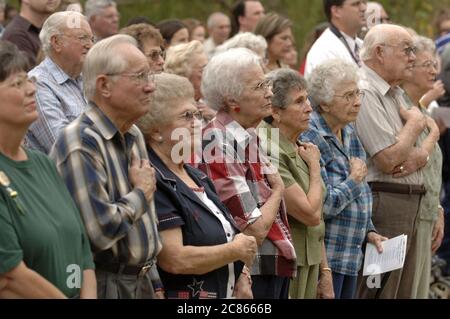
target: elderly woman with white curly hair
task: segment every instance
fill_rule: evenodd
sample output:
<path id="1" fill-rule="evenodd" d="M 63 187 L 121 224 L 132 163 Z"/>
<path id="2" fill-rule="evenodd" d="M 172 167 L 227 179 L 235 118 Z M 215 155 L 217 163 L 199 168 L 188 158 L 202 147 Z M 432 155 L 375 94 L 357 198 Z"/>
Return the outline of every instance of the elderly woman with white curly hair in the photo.
<path id="1" fill-rule="evenodd" d="M 190 155 L 195 144 L 196 133 L 200 133 L 199 111 L 195 107 L 193 87 L 185 77 L 163 73 L 156 76 L 156 90 L 148 113 L 139 121 L 138 125 L 144 135 L 148 149 L 149 158 L 156 170 L 157 188 L 155 195 L 155 203 L 159 221 L 159 229 L 164 247 L 158 257 L 158 263 L 167 298 L 250 298 L 251 294 L 248 269 L 243 264 L 251 266 L 256 252 L 256 241 L 254 237 L 240 234 L 237 227 L 227 209 L 221 202 L 210 180 L 203 172 L 186 164 L 191 159 Z"/>
<path id="2" fill-rule="evenodd" d="M 328 61 L 314 69 L 309 78 L 309 90 L 315 109 L 311 116 L 310 129 L 301 135 L 301 140 L 311 142 L 319 147 L 321 154 L 321 174 L 327 188 L 327 194 L 324 204 L 324 215 L 326 228 L 325 239 L 328 260 L 332 273 L 335 298 L 342 299 L 350 299 L 354 297 L 357 285 L 357 276 L 361 266 L 363 257 L 362 247 L 366 240 L 377 246 L 378 251 L 382 251 L 381 241 L 387 239 L 377 234 L 371 220 L 372 198 L 370 187 L 364 179 L 367 174 L 366 155 L 363 147 L 352 124 L 358 115 L 361 104 L 362 91 L 359 90 L 357 68 L 345 61 L 336 59 Z"/>
<path id="3" fill-rule="evenodd" d="M 283 199 L 284 185 L 279 173 L 275 172 L 259 151 L 260 142 L 256 134 L 255 129 L 264 117 L 271 115 L 271 101 L 272 93 L 270 84 L 265 78 L 260 58 L 248 49 L 239 48 L 229 50 L 213 57 L 205 69 L 202 84 L 202 91 L 209 106 L 218 111 L 217 115 L 203 130 L 203 160 L 199 167 L 212 179 L 222 201 L 229 209 L 241 231 L 246 234 L 256 237 L 259 247 L 256 259 L 251 271 L 253 280 L 253 294 L 255 298 L 264 298 L 275 299 L 288 298 L 289 286 L 289 279 L 296 274 L 296 256 L 292 241 Z"/>
<path id="4" fill-rule="evenodd" d="M 171 47 L 167 50 L 164 68 L 165 72 L 187 77 L 194 87 L 194 97 L 198 108 L 202 114 L 203 120 L 207 123 L 214 117 L 216 112 L 207 106 L 203 101 L 200 87 L 201 85 L 203 71 L 208 62 L 208 57 L 204 51 L 204 47 L 202 43 L 196 40 L 195 40 L 188 43 L 180 44 Z"/>

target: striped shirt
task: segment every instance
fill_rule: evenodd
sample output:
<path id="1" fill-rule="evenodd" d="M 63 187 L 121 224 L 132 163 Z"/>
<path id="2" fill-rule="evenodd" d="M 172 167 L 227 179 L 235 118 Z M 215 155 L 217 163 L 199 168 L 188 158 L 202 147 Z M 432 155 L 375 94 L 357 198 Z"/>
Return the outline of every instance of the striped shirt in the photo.
<path id="1" fill-rule="evenodd" d="M 71 78 L 56 64 L 51 59 L 47 57 L 44 61 L 29 72 L 29 77 L 36 77 L 36 105 L 39 113 L 39 117 L 30 127 L 27 133 L 26 142 L 29 147 L 48 154 L 55 141 L 62 129 L 78 117 L 86 109 L 87 105 L 83 92 L 83 86 L 81 76 L 76 79 Z"/>
<path id="2" fill-rule="evenodd" d="M 157 229 L 157 217 L 155 213 L 153 201 L 148 203 L 141 189 L 132 188 L 129 181 L 128 173 L 132 156 L 138 159 L 148 159 L 145 143 L 142 135 L 137 127 L 133 125 L 128 132 L 122 135 L 114 125 L 99 108 L 90 103 L 87 111 L 63 130 L 50 154 L 55 161 L 59 172 L 63 178 L 81 213 L 94 253 L 94 259 L 97 264 L 118 263 L 128 265 L 141 265 L 146 262 L 154 260 L 161 248 L 161 243 Z"/>
<path id="3" fill-rule="evenodd" d="M 263 160 L 258 151 L 260 143 L 255 130 L 246 130 L 222 110 L 217 115 L 203 130 L 203 161 L 199 166 L 212 180 L 220 198 L 229 210 L 241 231 L 256 221 L 261 215 L 260 209 L 266 202 L 273 192 L 268 183 L 262 167 Z M 296 256 L 292 241 L 284 203 L 282 200 L 276 217 L 268 234 L 259 249 L 251 271 L 252 275 L 273 275 L 287 277 L 295 276 L 296 268 Z"/>
<path id="4" fill-rule="evenodd" d="M 328 262 L 333 271 L 340 274 L 356 276 L 361 266 L 363 257 L 362 246 L 368 231 L 375 231 L 371 220 L 372 200 L 371 190 L 366 181 L 359 183 L 350 178 L 350 158 L 355 157 L 366 161 L 366 154 L 351 123 L 342 129 L 343 145 L 333 133 L 322 116 L 315 111 L 311 114 L 310 129 L 301 134 L 301 140 L 310 142 L 318 146 L 321 153 L 321 174 L 327 189 L 327 193 L 324 203 L 324 215 L 326 227 L 325 240 Z"/>

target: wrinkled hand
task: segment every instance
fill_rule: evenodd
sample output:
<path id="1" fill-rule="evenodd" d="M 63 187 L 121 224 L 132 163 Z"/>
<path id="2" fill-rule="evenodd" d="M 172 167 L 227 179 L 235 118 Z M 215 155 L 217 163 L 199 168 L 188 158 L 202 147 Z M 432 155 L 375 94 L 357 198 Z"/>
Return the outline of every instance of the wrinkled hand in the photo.
<path id="1" fill-rule="evenodd" d="M 432 248 L 432 253 L 434 253 L 438 250 L 441 245 L 444 235 L 444 223 L 445 225 L 444 218 L 444 210 L 441 208 L 439 208 L 439 213 L 438 218 L 435 225 L 434 226 L 432 234 L 432 245 L 431 250 Z"/>
<path id="2" fill-rule="evenodd" d="M 422 102 L 423 101 L 425 105 L 424 106 L 428 108 L 428 107 L 431 102 L 436 100 L 445 95 L 445 88 L 443 83 L 441 80 L 437 80 L 433 85 L 433 88 L 426 93 L 422 98 Z"/>
<path id="3" fill-rule="evenodd" d="M 133 156 L 131 165 L 129 169 L 129 176 L 130 182 L 133 187 L 141 189 L 144 193 L 145 197 L 147 201 L 151 201 L 153 197 L 154 193 L 156 189 L 156 185 L 155 170 L 151 166 L 148 160 L 142 160 L 140 161 Z"/>
<path id="4" fill-rule="evenodd" d="M 424 114 L 416 107 L 412 107 L 408 110 L 407 111 L 404 107 L 400 107 L 399 109 L 399 113 L 402 119 L 406 121 L 407 122 L 413 122 L 416 127 L 421 131 L 426 128 L 426 118 Z"/>
<path id="5" fill-rule="evenodd" d="M 241 273 L 236 283 L 235 284 L 235 288 L 233 294 L 233 296 L 237 299 L 253 299 L 253 295 L 251 287 L 251 280 L 246 273 Z"/>
<path id="6" fill-rule="evenodd" d="M 420 148 L 414 148 L 405 162 L 395 168 L 392 174 L 394 178 L 399 178 L 407 176 L 415 172 L 427 164 L 428 153 L 424 150 Z"/>
<path id="7" fill-rule="evenodd" d="M 350 159 L 350 177 L 358 183 L 362 182 L 367 175 L 368 172 L 366 163 L 364 161 L 359 158 L 354 157 Z"/>
<path id="8" fill-rule="evenodd" d="M 246 235 L 242 233 L 238 233 L 234 238 L 232 242 L 235 248 L 235 250 L 238 255 L 240 260 L 250 267 L 253 263 L 257 252 L 257 243 L 255 237 Z"/>
<path id="9" fill-rule="evenodd" d="M 321 154 L 319 148 L 315 145 L 311 143 L 304 143 L 302 142 L 298 148 L 298 153 L 303 160 L 310 166 L 314 163 L 319 163 Z"/>
<path id="10" fill-rule="evenodd" d="M 273 173 L 267 174 L 266 173 L 267 180 L 272 189 L 272 190 L 277 191 L 283 192 L 284 190 L 284 184 L 282 179 L 277 169 L 271 164 L 269 165 L 270 169 L 269 170 Z"/>
<path id="11" fill-rule="evenodd" d="M 317 298 L 320 299 L 333 299 L 335 298 L 333 286 L 332 276 L 331 272 L 327 271 L 321 274 L 318 284 L 317 289 Z"/>
<path id="12" fill-rule="evenodd" d="M 378 253 L 382 253 L 383 251 L 383 249 L 382 242 L 388 240 L 388 238 L 380 235 L 374 232 L 369 232 L 367 235 L 367 242 L 368 242 L 376 246 Z"/>

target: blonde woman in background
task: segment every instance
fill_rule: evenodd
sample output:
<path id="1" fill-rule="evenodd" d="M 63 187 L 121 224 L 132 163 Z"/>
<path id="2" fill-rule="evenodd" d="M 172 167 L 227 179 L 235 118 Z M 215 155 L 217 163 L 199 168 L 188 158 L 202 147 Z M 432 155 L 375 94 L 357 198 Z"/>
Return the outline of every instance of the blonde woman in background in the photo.
<path id="1" fill-rule="evenodd" d="M 180 44 L 171 48 L 167 51 L 165 64 L 164 66 L 165 72 L 182 76 L 188 78 L 194 88 L 194 96 L 197 107 L 202 114 L 203 119 L 205 123 L 209 122 L 215 116 L 215 112 L 204 103 L 200 87 L 201 85 L 203 70 L 208 63 L 208 59 L 203 46 L 199 41 L 192 41 L 185 44 Z"/>

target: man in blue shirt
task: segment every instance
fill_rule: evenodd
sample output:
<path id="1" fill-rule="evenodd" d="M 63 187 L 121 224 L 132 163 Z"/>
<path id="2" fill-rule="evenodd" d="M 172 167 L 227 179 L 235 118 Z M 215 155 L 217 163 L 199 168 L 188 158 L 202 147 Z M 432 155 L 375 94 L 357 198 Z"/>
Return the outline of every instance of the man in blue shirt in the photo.
<path id="1" fill-rule="evenodd" d="M 27 143 L 29 147 L 48 154 L 61 130 L 80 115 L 86 108 L 87 104 L 84 96 L 81 75 L 81 70 L 86 56 L 93 43 L 93 35 L 89 24 L 84 16 L 79 13 L 71 11 L 54 13 L 46 20 L 40 33 L 42 48 L 46 57 L 41 63 L 29 72 L 29 77 L 35 77 L 37 81 L 36 101 L 38 110 L 40 115 L 38 120 L 31 125 L 27 134 Z"/>

